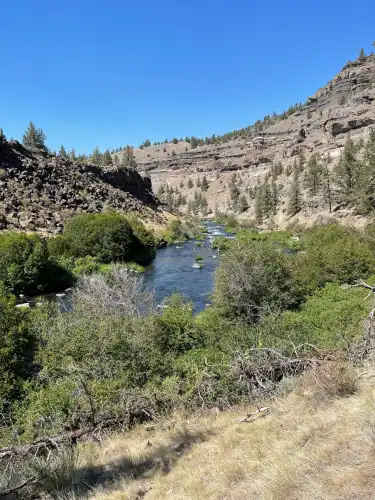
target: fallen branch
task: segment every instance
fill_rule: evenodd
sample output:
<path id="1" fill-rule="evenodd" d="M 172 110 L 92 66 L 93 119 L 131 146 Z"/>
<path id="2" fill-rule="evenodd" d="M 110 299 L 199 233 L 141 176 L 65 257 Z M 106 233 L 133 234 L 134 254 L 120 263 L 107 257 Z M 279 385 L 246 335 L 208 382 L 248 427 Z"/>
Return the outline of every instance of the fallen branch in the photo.
<path id="1" fill-rule="evenodd" d="M 239 422 L 243 423 L 244 422 L 251 422 L 256 420 L 260 418 L 264 418 L 269 412 L 270 411 L 270 407 L 261 407 L 263 408 L 258 408 L 257 410 L 250 413 L 246 415 L 246 417 L 239 419 Z"/>
<path id="2" fill-rule="evenodd" d="M 20 483 L 16 486 L 11 488 L 9 488 L 3 491 L 0 491 L 0 498 L 4 498 L 12 494 L 17 492 L 23 488 L 32 484 L 33 484 L 37 483 L 39 479 L 35 476 L 32 477 L 27 479 Z"/>
<path id="3" fill-rule="evenodd" d="M 30 454 L 32 454 L 36 456 L 42 452 L 53 449 L 58 449 L 60 445 L 67 444 L 75 446 L 79 440 L 87 436 L 93 436 L 98 439 L 95 434 L 107 428 L 116 426 L 121 424 L 121 422 L 113 418 L 108 418 L 100 421 L 94 426 L 89 427 L 51 437 L 47 437 L 41 438 L 35 441 L 22 446 L 16 446 L 18 447 L 11 446 L 0 449 L 0 461 L 10 457 L 24 457 Z"/>

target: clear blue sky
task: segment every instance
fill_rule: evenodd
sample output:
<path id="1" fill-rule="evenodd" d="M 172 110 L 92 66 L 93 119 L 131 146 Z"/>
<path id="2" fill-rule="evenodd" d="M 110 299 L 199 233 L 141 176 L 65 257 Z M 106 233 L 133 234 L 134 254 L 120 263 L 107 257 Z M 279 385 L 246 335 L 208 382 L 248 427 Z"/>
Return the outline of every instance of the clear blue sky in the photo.
<path id="1" fill-rule="evenodd" d="M 113 148 L 129 143 L 137 145 L 148 137 L 151 141 L 190 135 L 202 136 L 225 132 L 245 126 L 273 111 L 280 112 L 296 101 L 301 101 L 334 76 L 349 59 L 354 59 L 362 46 L 369 52 L 375 39 L 375 0 L 314 0 L 192 0 L 186 3 L 175 0 L 121 0 L 11 0 L 1 5 L 0 40 L 0 124 L 8 137 L 20 138 L 30 119 L 45 130 L 50 148 L 55 149 L 63 143 L 66 148 L 88 153 L 97 145 L 102 149 Z"/>

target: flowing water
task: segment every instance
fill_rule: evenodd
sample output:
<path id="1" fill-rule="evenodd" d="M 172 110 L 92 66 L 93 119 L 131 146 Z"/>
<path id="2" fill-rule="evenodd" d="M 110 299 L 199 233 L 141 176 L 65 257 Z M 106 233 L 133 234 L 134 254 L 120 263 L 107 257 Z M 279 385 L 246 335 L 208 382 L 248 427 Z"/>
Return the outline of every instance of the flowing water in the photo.
<path id="1" fill-rule="evenodd" d="M 207 229 L 206 239 L 201 241 L 192 240 L 181 243 L 177 243 L 165 248 L 158 250 L 156 257 L 151 266 L 144 274 L 145 281 L 148 286 L 155 290 L 156 299 L 158 304 L 162 304 L 163 300 L 175 292 L 179 292 L 192 301 L 196 312 L 203 310 L 210 301 L 209 295 L 213 292 L 214 272 L 219 263 L 219 251 L 212 248 L 212 242 L 218 235 L 224 235 L 230 238 L 233 237 L 224 231 L 224 225 L 211 222 L 205 222 L 204 224 Z M 202 269 L 191 267 L 196 263 L 195 256 L 202 256 Z"/>

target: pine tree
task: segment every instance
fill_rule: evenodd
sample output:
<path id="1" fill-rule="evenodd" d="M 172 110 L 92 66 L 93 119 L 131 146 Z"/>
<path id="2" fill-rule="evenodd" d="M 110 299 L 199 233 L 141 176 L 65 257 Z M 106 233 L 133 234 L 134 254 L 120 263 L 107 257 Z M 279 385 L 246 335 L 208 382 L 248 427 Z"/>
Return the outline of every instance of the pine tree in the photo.
<path id="1" fill-rule="evenodd" d="M 112 158 L 110 153 L 108 149 L 103 153 L 101 161 L 101 163 L 103 166 L 107 166 L 112 164 Z"/>
<path id="2" fill-rule="evenodd" d="M 2 128 L 0 126 L 0 141 L 4 139 L 5 141 L 5 135 Z"/>
<path id="3" fill-rule="evenodd" d="M 272 210 L 272 214 L 274 215 L 277 213 L 277 209 L 279 201 L 279 196 L 278 187 L 276 183 L 274 181 L 271 186 L 271 198 Z"/>
<path id="4" fill-rule="evenodd" d="M 59 157 L 66 158 L 67 158 L 67 154 L 65 149 L 63 145 L 62 144 L 59 150 L 59 154 L 58 152 Z"/>
<path id="5" fill-rule="evenodd" d="M 304 169 L 304 167 L 306 160 L 304 155 L 303 152 L 300 152 L 298 158 L 298 169 L 299 173 L 302 173 Z"/>
<path id="6" fill-rule="evenodd" d="M 304 186 L 307 190 L 310 196 L 316 196 L 319 192 L 321 188 L 322 184 L 322 166 L 318 159 L 318 154 L 313 154 L 309 159 L 307 165 L 307 169 L 305 173 L 304 182 Z"/>
<path id="7" fill-rule="evenodd" d="M 201 181 L 199 176 L 198 176 L 196 184 L 196 185 L 199 189 L 201 186 Z"/>
<path id="8" fill-rule="evenodd" d="M 100 165 L 101 163 L 102 154 L 101 153 L 98 147 L 96 147 L 93 151 L 92 156 L 91 154 L 91 159 L 92 163 L 96 165 Z"/>
<path id="9" fill-rule="evenodd" d="M 366 56 L 364 48 L 361 48 L 359 54 L 358 58 L 361 59 L 365 58 Z"/>
<path id="10" fill-rule="evenodd" d="M 324 162 L 322 173 L 323 191 L 323 195 L 326 200 L 327 200 L 329 208 L 329 212 L 331 213 L 332 209 L 332 191 L 331 174 L 328 168 L 328 165 L 330 161 L 330 157 L 328 155 L 328 157 Z"/>
<path id="11" fill-rule="evenodd" d="M 255 214 L 256 222 L 260 224 L 263 222 L 263 209 L 262 192 L 263 190 L 261 185 L 257 190 L 256 192 L 255 201 Z"/>
<path id="12" fill-rule="evenodd" d="M 187 186 L 190 190 L 192 188 L 194 184 L 193 183 L 192 179 L 190 177 L 188 180 Z"/>
<path id="13" fill-rule="evenodd" d="M 191 136 L 190 142 L 191 148 L 194 149 L 198 146 L 198 140 L 193 136 L 192 138 Z"/>
<path id="14" fill-rule="evenodd" d="M 28 127 L 23 136 L 22 142 L 25 148 L 34 151 L 42 151 L 46 152 L 47 148 L 45 143 L 46 137 L 42 129 L 41 128 L 37 129 L 34 124 L 31 120 Z"/>
<path id="15" fill-rule="evenodd" d="M 362 162 L 358 162 L 358 171 L 355 198 L 356 205 L 360 213 L 367 214 L 374 210 L 375 206 L 375 130 L 371 130 L 368 141 L 366 143 Z"/>
<path id="16" fill-rule="evenodd" d="M 129 145 L 125 147 L 121 160 L 121 166 L 125 167 L 136 168 L 137 164 L 136 165 L 136 160 L 134 154 L 133 148 Z"/>
<path id="17" fill-rule="evenodd" d="M 69 154 L 69 158 L 71 161 L 75 161 L 76 159 L 76 155 L 74 147 L 70 152 Z"/>
<path id="18" fill-rule="evenodd" d="M 201 187 L 202 192 L 203 191 L 207 191 L 207 190 L 209 186 L 209 184 L 206 176 L 205 174 L 202 180 Z"/>
<path id="19" fill-rule="evenodd" d="M 302 206 L 302 200 L 300 187 L 298 174 L 299 173 L 295 172 L 293 177 L 293 181 L 290 188 L 288 205 L 287 210 L 288 214 L 292 216 L 297 214 L 301 210 Z"/>
<path id="20" fill-rule="evenodd" d="M 273 209 L 272 194 L 270 186 L 268 182 L 266 181 L 263 185 L 261 190 L 261 194 L 262 210 L 263 217 L 268 217 L 273 213 Z"/>
<path id="21" fill-rule="evenodd" d="M 114 166 L 118 166 L 119 164 L 119 159 L 118 154 L 114 154 L 113 159 L 113 164 Z"/>
<path id="22" fill-rule="evenodd" d="M 243 193 L 239 198 L 237 202 L 237 211 L 240 213 L 242 213 L 246 211 L 249 207 L 249 205 L 246 197 Z"/>
<path id="23" fill-rule="evenodd" d="M 350 136 L 346 141 L 338 163 L 335 168 L 334 172 L 335 180 L 340 198 L 342 202 L 350 203 L 353 201 L 355 192 L 357 187 L 358 175 L 358 164 L 356 156 L 356 149 Z"/>
<path id="24" fill-rule="evenodd" d="M 237 185 L 237 177 L 236 173 L 233 173 L 229 185 L 230 198 L 232 205 L 235 210 L 237 209 L 237 204 L 240 193 L 238 188 Z"/>

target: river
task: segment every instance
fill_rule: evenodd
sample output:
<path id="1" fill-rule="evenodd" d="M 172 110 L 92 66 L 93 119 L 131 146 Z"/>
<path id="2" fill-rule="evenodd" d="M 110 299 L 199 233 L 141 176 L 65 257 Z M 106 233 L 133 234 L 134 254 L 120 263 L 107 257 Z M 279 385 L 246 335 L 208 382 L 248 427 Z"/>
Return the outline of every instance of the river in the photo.
<path id="1" fill-rule="evenodd" d="M 219 251 L 212 248 L 212 242 L 218 235 L 232 236 L 225 232 L 224 226 L 213 222 L 204 222 L 207 232 L 205 240 L 200 241 L 192 240 L 172 245 L 158 250 L 155 259 L 144 275 L 145 282 L 150 288 L 155 290 L 156 299 L 158 304 L 162 304 L 164 299 L 175 292 L 179 292 L 193 302 L 195 313 L 205 309 L 210 300 L 209 295 L 213 292 L 214 272 L 219 263 Z M 202 256 L 202 269 L 193 268 L 196 256 Z"/>

